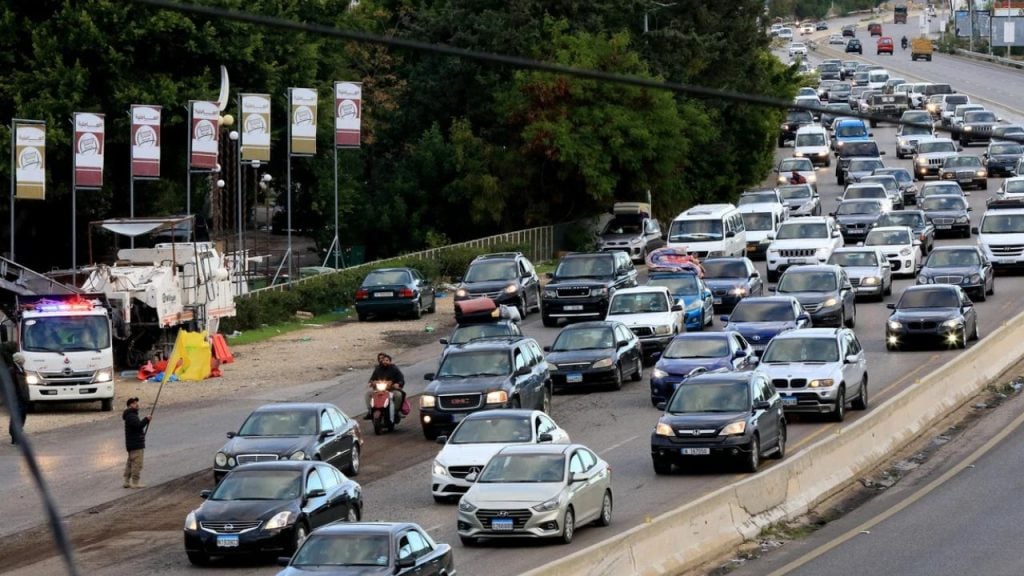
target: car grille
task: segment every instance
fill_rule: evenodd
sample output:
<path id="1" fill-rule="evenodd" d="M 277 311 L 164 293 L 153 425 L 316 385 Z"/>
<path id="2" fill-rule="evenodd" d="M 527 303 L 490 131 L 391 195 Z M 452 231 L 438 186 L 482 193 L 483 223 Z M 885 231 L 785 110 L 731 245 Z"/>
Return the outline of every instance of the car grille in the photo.
<path id="1" fill-rule="evenodd" d="M 564 288 L 558 288 L 556 292 L 558 297 L 562 298 L 583 297 L 588 297 L 590 294 L 590 287 L 566 287 Z"/>
<path id="2" fill-rule="evenodd" d="M 728 290 L 726 289 L 714 289 L 713 291 L 713 295 L 716 296 L 724 296 L 728 294 Z"/>
<path id="3" fill-rule="evenodd" d="M 933 223 L 937 225 L 950 225 L 955 222 L 955 218 L 933 218 Z"/>
<path id="4" fill-rule="evenodd" d="M 510 510 L 491 510 L 481 509 L 476 512 L 476 517 L 485 528 L 490 528 L 492 520 L 499 518 L 504 519 L 512 519 L 514 529 L 522 529 L 532 516 L 532 512 L 528 509 Z"/>
<path id="5" fill-rule="evenodd" d="M 763 352 L 766 348 L 767 347 L 767 343 L 762 344 L 758 343 L 759 344 L 751 343 L 751 347 L 755 352 L 759 353 Z"/>
<path id="6" fill-rule="evenodd" d="M 438 397 L 439 407 L 446 410 L 470 410 L 478 408 L 482 405 L 483 396 L 478 393 L 472 393 L 470 394 L 459 394 L 441 395 Z"/>
<path id="7" fill-rule="evenodd" d="M 784 258 L 801 257 L 812 257 L 815 253 L 815 249 L 785 249 L 780 251 L 780 256 Z"/>
<path id="8" fill-rule="evenodd" d="M 975 172 L 972 170 L 968 170 L 966 171 L 962 170 L 960 171 L 956 171 L 956 177 L 959 179 L 973 179 Z"/>
<path id="9" fill-rule="evenodd" d="M 221 522 L 205 522 L 200 522 L 200 527 L 206 531 L 221 534 L 239 534 L 257 529 L 261 525 L 261 521 L 243 521 Z"/>
<path id="10" fill-rule="evenodd" d="M 449 474 L 454 478 L 463 479 L 471 472 L 475 472 L 479 474 L 483 467 L 482 465 L 475 465 L 473 466 L 454 466 L 448 467 Z"/>
<path id="11" fill-rule="evenodd" d="M 639 337 L 649 337 L 654 335 L 654 328 L 647 326 L 635 326 L 630 328 L 634 334 Z"/>
<path id="12" fill-rule="evenodd" d="M 593 364 L 590 362 L 586 362 L 582 363 L 559 363 L 558 366 L 560 370 L 565 371 L 576 371 L 583 370 L 588 368 Z"/>
<path id="13" fill-rule="evenodd" d="M 236 460 L 238 465 L 261 462 L 276 461 L 280 459 L 278 454 L 244 454 L 236 456 Z"/>
<path id="14" fill-rule="evenodd" d="M 936 321 L 912 321 L 907 324 L 910 329 L 915 330 L 932 330 L 936 328 L 938 324 Z"/>
<path id="15" fill-rule="evenodd" d="M 933 167 L 939 167 L 944 163 L 944 159 L 942 158 L 929 158 L 928 161 L 928 166 Z"/>
<path id="16" fill-rule="evenodd" d="M 992 131 L 992 127 L 988 125 L 971 125 L 971 133 L 967 136 L 974 135 L 981 135 L 986 136 L 990 135 Z"/>
<path id="17" fill-rule="evenodd" d="M 933 277 L 934 282 L 940 284 L 959 284 L 963 282 L 965 276 L 959 275 L 947 275 L 945 276 L 937 276 Z"/>
<path id="18" fill-rule="evenodd" d="M 710 429 L 676 429 L 675 432 L 677 437 L 684 438 L 701 438 L 716 437 L 718 434 L 718 430 L 712 428 Z"/>
<path id="19" fill-rule="evenodd" d="M 859 287 L 861 283 L 861 279 L 856 277 L 855 277 L 850 276 L 849 279 L 851 286 L 855 288 Z"/>
<path id="20" fill-rule="evenodd" d="M 867 223 L 852 223 L 848 224 L 844 224 L 844 227 L 849 230 L 859 230 L 863 231 L 867 227 Z"/>
<path id="21" fill-rule="evenodd" d="M 804 304 L 803 307 L 806 312 L 811 314 L 815 313 L 821 309 L 823 305 L 822 303 L 814 303 L 812 304 Z"/>
<path id="22" fill-rule="evenodd" d="M 503 293 L 503 289 L 498 291 L 486 292 L 482 291 L 478 292 L 474 291 L 467 291 L 470 298 L 475 298 L 486 297 L 494 300 L 499 298 Z"/>
<path id="23" fill-rule="evenodd" d="M 990 245 L 989 248 L 993 255 L 1004 256 L 1016 256 L 1024 253 L 1024 246 L 1020 245 Z"/>
<path id="24" fill-rule="evenodd" d="M 805 388 L 807 385 L 807 380 L 802 378 L 797 378 L 793 379 L 773 379 L 772 383 L 775 388 Z"/>
<path id="25" fill-rule="evenodd" d="M 74 383 L 91 383 L 94 376 L 94 372 L 90 371 L 77 372 L 67 371 L 65 372 L 39 373 L 44 381 L 44 385 L 58 385 Z"/>

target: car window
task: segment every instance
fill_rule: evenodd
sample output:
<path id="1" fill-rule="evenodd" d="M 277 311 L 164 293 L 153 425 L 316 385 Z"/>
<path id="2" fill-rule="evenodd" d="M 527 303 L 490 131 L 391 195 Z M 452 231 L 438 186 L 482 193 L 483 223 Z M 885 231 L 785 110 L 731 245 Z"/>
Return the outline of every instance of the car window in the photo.
<path id="1" fill-rule="evenodd" d="M 306 492 L 307 494 L 314 490 L 320 489 L 324 489 L 324 485 L 322 479 L 318 473 L 314 468 L 309 474 L 307 478 L 306 487 Z"/>
<path id="2" fill-rule="evenodd" d="M 334 429 L 334 426 L 326 410 L 323 410 L 320 415 L 320 432 L 322 432 Z"/>
<path id="3" fill-rule="evenodd" d="M 569 469 L 570 473 L 580 473 L 584 472 L 585 468 L 581 455 L 581 451 L 576 451 L 578 452 L 574 453 L 570 460 Z"/>
<path id="4" fill-rule="evenodd" d="M 591 470 L 597 463 L 596 456 L 587 450 L 583 449 L 576 451 L 580 456 L 585 472 Z"/>
<path id="5" fill-rule="evenodd" d="M 753 400 L 755 403 L 758 402 L 765 401 L 764 391 L 760 385 L 760 380 L 755 380 L 753 383 L 752 390 Z"/>
<path id="6" fill-rule="evenodd" d="M 345 424 L 347 423 L 347 419 L 342 413 L 332 408 L 327 410 L 331 418 L 334 430 L 338 431 L 344 428 Z"/>
<path id="7" fill-rule="evenodd" d="M 407 533 L 399 538 L 398 545 L 398 555 L 397 553 L 398 559 L 415 558 L 412 544 L 410 541 L 409 534 Z"/>
<path id="8" fill-rule="evenodd" d="M 534 365 L 544 360 L 543 354 L 538 344 L 534 341 L 528 341 L 527 346 L 534 358 L 533 366 Z"/>
<path id="9" fill-rule="evenodd" d="M 332 470 L 327 466 L 318 466 L 316 470 L 322 482 L 324 489 L 329 492 L 340 484 L 340 477 Z"/>
<path id="10" fill-rule="evenodd" d="M 847 333 L 848 343 L 848 349 L 847 354 L 859 354 L 861 351 L 861 347 L 857 338 L 854 333 Z"/>
<path id="11" fill-rule="evenodd" d="M 527 362 L 524 352 L 520 349 L 517 348 L 514 353 L 514 370 L 518 370 L 526 366 Z"/>
<path id="12" fill-rule="evenodd" d="M 761 391 L 761 396 L 764 401 L 770 401 L 774 395 L 774 391 L 772 388 L 770 383 L 765 379 L 760 379 L 759 384 Z"/>
<path id="13" fill-rule="evenodd" d="M 537 429 L 538 435 L 546 433 L 553 433 L 557 427 L 553 421 L 549 418 L 543 415 L 538 415 L 537 420 Z"/>

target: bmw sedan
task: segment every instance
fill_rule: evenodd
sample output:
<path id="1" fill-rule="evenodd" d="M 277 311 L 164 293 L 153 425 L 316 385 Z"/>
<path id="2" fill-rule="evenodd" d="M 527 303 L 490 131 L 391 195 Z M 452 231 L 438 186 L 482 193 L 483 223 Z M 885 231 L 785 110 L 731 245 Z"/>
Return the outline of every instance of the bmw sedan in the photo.
<path id="1" fill-rule="evenodd" d="M 576 389 L 599 386 L 620 390 L 626 377 L 638 382 L 642 378 L 643 358 L 640 340 L 630 329 L 620 322 L 608 321 L 595 321 L 568 325 L 560 331 L 553 344 L 544 348 L 553 386 L 557 389 Z"/>
<path id="2" fill-rule="evenodd" d="M 917 284 L 953 284 L 959 286 L 977 301 L 985 301 L 988 295 L 994 294 L 995 275 L 992 264 L 986 259 L 979 246 L 972 245 L 968 246 L 945 246 L 937 248 L 924 263 L 917 278 Z"/>
<path id="3" fill-rule="evenodd" d="M 976 311 L 971 301 L 958 285 L 916 285 L 906 289 L 897 303 L 886 305 L 893 311 L 886 324 L 885 334 L 887 350 L 896 351 L 910 344 L 925 341 L 939 341 L 948 347 L 965 348 L 967 341 L 980 338 Z"/>
<path id="4" fill-rule="evenodd" d="M 279 563 L 287 568 L 277 576 L 299 576 L 307 574 L 338 576 L 373 576 L 456 575 L 451 546 L 443 543 L 436 543 L 426 531 L 417 524 L 405 522 L 377 522 L 373 523 L 338 523 L 315 530 L 291 558 L 279 558 Z"/>
<path id="5" fill-rule="evenodd" d="M 753 349 L 743 336 L 735 331 L 698 334 L 694 333 L 681 334 L 675 337 L 660 356 L 651 374 L 651 401 L 655 407 L 661 402 L 666 402 L 680 383 L 692 374 L 723 369 L 728 371 L 752 369 L 757 363 L 757 357 Z"/>

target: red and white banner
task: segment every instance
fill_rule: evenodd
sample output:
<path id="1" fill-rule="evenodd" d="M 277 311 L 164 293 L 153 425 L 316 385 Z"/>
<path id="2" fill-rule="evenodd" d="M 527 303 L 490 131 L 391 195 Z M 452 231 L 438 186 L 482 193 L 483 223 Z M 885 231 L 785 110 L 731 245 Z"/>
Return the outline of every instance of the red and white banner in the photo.
<path id="1" fill-rule="evenodd" d="M 104 135 L 105 120 L 103 114 L 85 113 L 74 113 L 74 175 L 76 188 L 97 188 L 102 187 L 103 181 Z"/>
<path id="2" fill-rule="evenodd" d="M 335 82 L 335 102 L 336 124 L 335 144 L 337 147 L 352 148 L 360 147 L 361 137 L 361 83 L 345 82 Z"/>
<path id="3" fill-rule="evenodd" d="M 161 106 L 137 105 L 131 105 L 131 177 L 136 178 L 160 178 L 160 153 Z"/>
<path id="4" fill-rule="evenodd" d="M 218 164 L 219 120 L 220 116 L 217 102 L 201 101 L 190 101 L 191 113 L 191 147 L 190 168 L 215 169 Z"/>

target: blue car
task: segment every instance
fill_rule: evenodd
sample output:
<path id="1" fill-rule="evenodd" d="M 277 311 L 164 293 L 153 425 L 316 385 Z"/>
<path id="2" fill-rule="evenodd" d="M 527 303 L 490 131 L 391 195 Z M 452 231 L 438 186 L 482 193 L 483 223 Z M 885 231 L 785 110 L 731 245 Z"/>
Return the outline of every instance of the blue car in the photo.
<path id="1" fill-rule="evenodd" d="M 656 406 L 661 402 L 667 402 L 679 384 L 692 374 L 723 369 L 731 371 L 753 369 L 758 361 L 754 350 L 743 336 L 737 332 L 710 332 L 701 334 L 689 333 L 678 335 L 672 340 L 660 356 L 651 373 L 651 397 L 652 405 Z"/>
<path id="2" fill-rule="evenodd" d="M 833 128 L 833 148 L 837 154 L 845 143 L 855 141 L 866 141 L 871 139 L 871 135 L 865 122 L 861 119 L 845 118 L 834 123 Z"/>
<path id="3" fill-rule="evenodd" d="M 704 275 L 703 282 L 713 292 L 713 306 L 724 309 L 731 309 L 741 300 L 748 296 L 763 296 L 764 284 L 751 259 L 745 257 L 709 258 L 703 262 Z"/>
<path id="4" fill-rule="evenodd" d="M 684 309 L 684 318 L 686 329 L 690 331 L 702 331 L 704 327 L 712 325 L 714 312 L 712 292 L 696 274 L 686 271 L 651 271 L 648 277 L 647 286 L 662 286 L 667 287 L 674 301 L 682 301 Z"/>
<path id="5" fill-rule="evenodd" d="M 811 326 L 810 316 L 803 308 L 796 298 L 788 296 L 770 296 L 766 297 L 749 297 L 739 302 L 730 315 L 725 315 L 721 317 L 725 330 L 738 332 L 749 342 L 756 353 L 760 356 L 774 336 L 789 330 Z"/>

